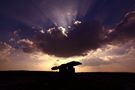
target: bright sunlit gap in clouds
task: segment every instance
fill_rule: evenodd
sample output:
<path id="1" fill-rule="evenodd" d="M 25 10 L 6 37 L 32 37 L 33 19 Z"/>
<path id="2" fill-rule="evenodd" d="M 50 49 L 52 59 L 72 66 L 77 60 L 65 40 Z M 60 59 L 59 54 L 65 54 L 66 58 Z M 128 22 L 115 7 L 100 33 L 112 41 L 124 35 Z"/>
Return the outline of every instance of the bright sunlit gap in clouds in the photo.
<path id="1" fill-rule="evenodd" d="M 61 29 L 59 30 L 63 31 L 62 32 L 64 36 L 67 36 L 67 32 L 69 32 L 69 28 L 72 27 L 73 24 L 79 24 L 82 22 L 78 20 L 80 19 L 78 18 L 83 18 L 86 14 L 89 8 L 92 7 L 94 1 L 92 0 L 81 0 L 83 1 L 77 0 L 56 0 L 58 1 L 50 0 L 43 0 L 39 1 L 35 0 L 32 0 L 30 1 L 31 5 L 29 6 L 28 7 L 33 10 L 28 13 L 31 13 L 31 16 L 27 17 L 21 17 L 21 15 L 15 17 L 14 14 L 11 13 L 12 18 L 14 18 L 21 21 L 22 22 L 31 27 L 36 27 L 40 28 L 45 29 L 53 28 L 54 26 Z M 41 33 L 44 33 L 42 29 Z M 49 22 L 49 26 L 48 24 Z M 51 26 L 50 24 L 51 22 Z"/>
<path id="2" fill-rule="evenodd" d="M 72 61 L 81 61 L 84 57 L 79 56 L 81 57 L 79 57 L 75 56 L 77 57 L 65 58 L 61 58 L 53 56 L 46 55 L 43 53 L 39 53 L 36 55 L 37 59 L 38 60 L 45 61 L 41 63 L 38 63 L 40 64 L 36 67 L 39 68 L 41 70 L 45 70 L 46 68 L 46 71 L 51 71 L 52 66 L 58 66 L 65 63 Z M 81 71 L 80 70 L 80 68 L 77 68 L 77 72 Z"/>

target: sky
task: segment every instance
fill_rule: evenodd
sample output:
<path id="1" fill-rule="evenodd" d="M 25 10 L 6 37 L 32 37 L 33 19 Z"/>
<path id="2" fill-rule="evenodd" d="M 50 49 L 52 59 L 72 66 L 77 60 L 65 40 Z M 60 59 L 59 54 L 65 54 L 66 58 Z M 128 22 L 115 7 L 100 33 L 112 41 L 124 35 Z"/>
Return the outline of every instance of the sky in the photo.
<path id="1" fill-rule="evenodd" d="M 76 72 L 135 72 L 135 37 L 135 0 L 56 0 L 10 0 L 0 0 L 0 71 L 11 70 L 23 70 L 46 71 L 51 71 L 51 67 L 55 66 L 72 61 L 78 61 L 82 62 L 82 65 L 76 67 Z"/>

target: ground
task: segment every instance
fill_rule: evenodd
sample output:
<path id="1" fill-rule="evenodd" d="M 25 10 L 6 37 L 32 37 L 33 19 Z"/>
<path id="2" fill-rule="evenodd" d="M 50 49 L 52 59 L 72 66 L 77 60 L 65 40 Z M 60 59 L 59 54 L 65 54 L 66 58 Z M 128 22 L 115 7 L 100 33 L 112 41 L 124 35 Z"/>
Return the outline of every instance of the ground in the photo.
<path id="1" fill-rule="evenodd" d="M 59 90 L 97 90 L 135 90 L 135 73 L 108 73 L 104 72 L 90 73 L 78 73 L 70 75 L 67 75 L 61 74 L 57 72 L 53 72 L 35 71 L 1 71 L 0 74 L 0 90 L 54 90 L 52 89 Z"/>

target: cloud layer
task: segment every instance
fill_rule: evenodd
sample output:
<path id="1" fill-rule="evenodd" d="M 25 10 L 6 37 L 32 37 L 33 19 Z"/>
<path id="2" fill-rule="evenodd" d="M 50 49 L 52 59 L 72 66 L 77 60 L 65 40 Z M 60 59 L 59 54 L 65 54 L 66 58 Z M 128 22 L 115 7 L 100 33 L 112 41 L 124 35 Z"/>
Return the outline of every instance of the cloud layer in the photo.
<path id="1" fill-rule="evenodd" d="M 114 30 L 110 35 L 111 40 L 114 41 L 112 40 L 117 40 L 123 42 L 121 41 L 134 40 L 135 38 L 135 12 L 133 11 L 134 12 L 130 12 L 126 14 L 124 18 L 120 23 L 121 24 L 118 24 Z"/>
<path id="2" fill-rule="evenodd" d="M 59 30 L 55 29 L 54 31 L 53 29 L 51 34 L 49 33 L 43 33 L 38 35 L 35 41 L 36 46 L 44 52 L 50 55 L 54 55 L 60 57 L 69 57 L 82 55 L 83 56 L 87 55 L 87 52 L 91 50 L 95 50 L 100 47 L 107 44 L 120 44 L 126 41 L 129 41 L 134 40 L 135 34 L 135 13 L 133 12 L 131 12 L 126 15 L 125 16 L 123 20 L 117 25 L 115 26 L 117 27 L 110 29 L 112 30 L 111 32 L 108 30 L 103 28 L 104 26 L 100 23 L 96 21 L 92 22 L 84 22 L 78 25 L 74 25 L 72 30 L 68 33 L 68 37 L 65 37 Z"/>
<path id="3" fill-rule="evenodd" d="M 61 31 L 56 29 L 51 32 L 51 35 L 50 33 L 46 33 L 38 35 L 36 41 L 36 46 L 42 50 L 44 52 L 48 54 L 53 55 L 60 57 L 68 57 L 81 55 L 85 55 L 89 50 L 99 48 L 102 43 L 102 41 L 103 37 L 102 37 L 104 33 L 103 34 L 103 29 L 102 25 L 98 22 L 94 21 L 96 22 L 85 22 L 79 25 L 74 25 L 73 27 L 74 29 L 69 31 L 68 33 L 68 37 L 65 37 L 61 32 Z"/>

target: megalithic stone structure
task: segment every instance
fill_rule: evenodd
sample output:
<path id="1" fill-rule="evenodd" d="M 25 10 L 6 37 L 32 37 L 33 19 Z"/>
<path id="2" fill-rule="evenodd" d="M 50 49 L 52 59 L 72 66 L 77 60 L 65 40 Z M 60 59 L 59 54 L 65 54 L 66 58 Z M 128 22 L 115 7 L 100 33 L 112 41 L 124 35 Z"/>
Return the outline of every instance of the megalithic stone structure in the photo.
<path id="1" fill-rule="evenodd" d="M 58 70 L 58 68 L 60 73 L 65 73 L 70 74 L 75 73 L 75 68 L 73 67 L 79 65 L 83 64 L 77 61 L 71 61 L 73 62 L 69 62 L 65 64 L 61 64 L 60 66 L 55 66 L 50 69 L 54 70 Z"/>

